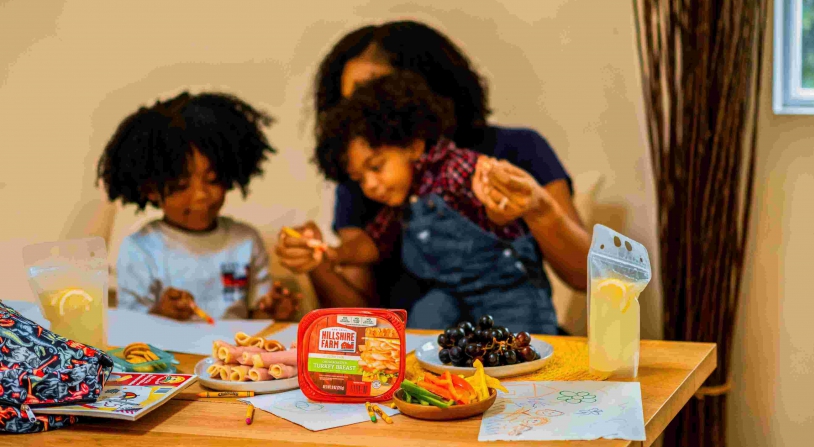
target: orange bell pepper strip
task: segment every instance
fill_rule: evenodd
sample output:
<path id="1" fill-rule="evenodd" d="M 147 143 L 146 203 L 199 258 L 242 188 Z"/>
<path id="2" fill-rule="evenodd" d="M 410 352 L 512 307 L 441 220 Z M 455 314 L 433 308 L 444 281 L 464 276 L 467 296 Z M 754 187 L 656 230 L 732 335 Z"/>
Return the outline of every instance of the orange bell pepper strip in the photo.
<path id="1" fill-rule="evenodd" d="M 450 395 L 449 391 L 445 389 L 434 384 L 430 383 L 425 380 L 423 380 L 416 383 L 416 385 L 447 400 L 458 400 Z"/>
<path id="2" fill-rule="evenodd" d="M 439 377 L 427 372 L 424 376 L 423 380 L 435 385 L 443 387 L 446 385 L 446 381 L 443 380 Z"/>
<path id="3" fill-rule="evenodd" d="M 476 392 L 474 389 L 467 381 L 460 377 L 456 375 L 452 375 L 447 371 L 445 374 L 449 376 L 449 380 L 457 387 L 462 388 L 466 391 L 476 396 Z"/>
<path id="4" fill-rule="evenodd" d="M 457 403 L 462 403 L 464 402 L 462 397 L 461 394 L 456 391 L 454 385 L 450 382 L 446 384 L 446 388 L 445 388 Z"/>
<path id="5" fill-rule="evenodd" d="M 468 404 L 469 400 L 468 396 L 464 395 L 467 393 L 460 393 L 457 391 L 451 378 L 451 374 L 447 370 L 443 377 L 446 388 L 455 399 L 458 402 L 464 404 Z"/>
<path id="6" fill-rule="evenodd" d="M 450 398 L 460 404 L 467 404 L 471 402 L 471 395 L 476 395 L 474 389 L 466 382 L 456 376 L 452 376 L 448 371 L 442 376 L 436 376 L 430 373 L 425 373 L 423 380 L 429 383 L 447 391 L 451 397 Z M 463 382 L 466 386 L 461 385 L 455 382 Z"/>

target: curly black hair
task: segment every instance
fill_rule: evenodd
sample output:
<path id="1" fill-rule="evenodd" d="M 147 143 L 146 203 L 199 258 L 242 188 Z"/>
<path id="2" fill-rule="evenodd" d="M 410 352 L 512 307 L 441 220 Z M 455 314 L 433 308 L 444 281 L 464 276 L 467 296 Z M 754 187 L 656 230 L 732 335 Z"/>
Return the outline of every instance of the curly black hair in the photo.
<path id="1" fill-rule="evenodd" d="M 142 107 L 122 121 L 106 146 L 97 166 L 97 175 L 106 188 L 110 200 L 114 201 L 120 198 L 124 204 L 135 203 L 141 211 L 149 204 L 159 206 L 147 198 L 152 190 L 164 195 L 171 193 L 177 180 L 188 174 L 188 161 L 194 148 L 208 158 L 219 182 L 228 190 L 239 187 L 245 198 L 250 178 L 262 173 L 261 162 L 267 159 L 266 153 L 275 153 L 262 130 L 271 124 L 272 118 L 232 95 L 217 93 L 192 94 L 184 92 L 166 101 L 157 101 L 152 107 Z"/>
<path id="2" fill-rule="evenodd" d="M 469 60 L 456 45 L 438 31 L 422 23 L 411 21 L 395 21 L 376 26 L 366 26 L 348 34 L 339 41 L 321 63 L 314 82 L 314 102 L 317 117 L 341 102 L 341 76 L 347 62 L 361 55 L 370 47 L 376 58 L 398 70 L 409 71 L 421 76 L 435 94 L 448 98 L 453 102 L 457 126 L 453 134 L 454 141 L 461 147 L 471 147 L 480 143 L 490 110 L 488 103 L 488 88 L 485 79 L 474 70 Z"/>
<path id="3" fill-rule="evenodd" d="M 405 71 L 399 71 L 364 83 L 355 90 L 350 98 L 345 99 L 322 115 L 317 126 L 317 149 L 314 159 L 327 179 L 342 182 L 347 180 L 347 148 L 354 138 L 363 138 L 373 150 L 383 146 L 407 147 L 416 140 L 424 140 L 429 147 L 443 138 L 450 138 L 455 127 L 454 107 L 451 101 L 432 92 L 421 76 Z"/>

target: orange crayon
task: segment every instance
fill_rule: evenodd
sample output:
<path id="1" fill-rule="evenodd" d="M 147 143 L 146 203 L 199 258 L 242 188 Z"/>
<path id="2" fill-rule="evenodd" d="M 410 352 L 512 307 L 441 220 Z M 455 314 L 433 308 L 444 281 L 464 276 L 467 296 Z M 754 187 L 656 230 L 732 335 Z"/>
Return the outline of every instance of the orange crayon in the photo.
<path id="1" fill-rule="evenodd" d="M 214 319 L 196 305 L 193 302 L 192 307 L 192 309 L 195 314 L 202 319 L 206 321 L 209 325 L 214 325 L 215 323 Z"/>

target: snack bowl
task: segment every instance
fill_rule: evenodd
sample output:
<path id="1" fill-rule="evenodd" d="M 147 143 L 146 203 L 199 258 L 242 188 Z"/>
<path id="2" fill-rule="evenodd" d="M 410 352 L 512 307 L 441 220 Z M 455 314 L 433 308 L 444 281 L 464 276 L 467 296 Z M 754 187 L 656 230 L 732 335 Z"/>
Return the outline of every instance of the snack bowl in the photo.
<path id="1" fill-rule="evenodd" d="M 447 408 L 442 408 L 431 405 L 425 405 L 409 403 L 404 400 L 403 390 L 399 389 L 394 395 L 394 400 L 395 404 L 402 414 L 418 419 L 439 421 L 463 419 L 482 414 L 495 403 L 497 392 L 494 388 L 489 388 L 490 396 L 487 400 L 465 405 L 454 405 Z"/>

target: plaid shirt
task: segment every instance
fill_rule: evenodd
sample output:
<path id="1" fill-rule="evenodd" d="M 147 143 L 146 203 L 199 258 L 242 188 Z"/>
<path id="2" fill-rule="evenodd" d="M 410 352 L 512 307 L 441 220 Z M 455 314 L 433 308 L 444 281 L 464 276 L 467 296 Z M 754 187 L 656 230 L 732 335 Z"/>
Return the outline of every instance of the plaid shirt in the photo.
<path id="1" fill-rule="evenodd" d="M 458 148 L 451 141 L 443 140 L 424 153 L 414 165 L 411 196 L 422 197 L 434 193 L 443 198 L 447 205 L 486 231 L 490 232 L 503 239 L 512 240 L 527 233 L 518 219 L 501 227 L 488 219 L 484 205 L 475 195 L 472 189 L 472 180 L 479 154 L 471 150 Z M 393 248 L 401 235 L 403 207 L 384 207 L 366 227 L 365 231 L 375 242 L 382 258 L 390 256 Z M 410 206 L 408 202 L 402 206 Z"/>

